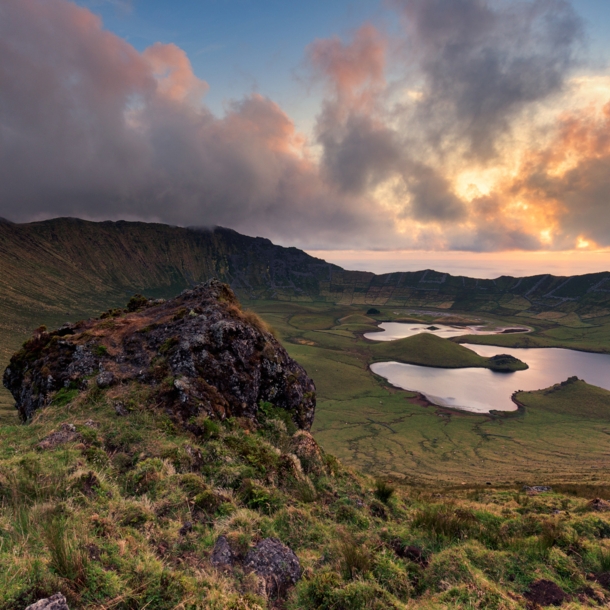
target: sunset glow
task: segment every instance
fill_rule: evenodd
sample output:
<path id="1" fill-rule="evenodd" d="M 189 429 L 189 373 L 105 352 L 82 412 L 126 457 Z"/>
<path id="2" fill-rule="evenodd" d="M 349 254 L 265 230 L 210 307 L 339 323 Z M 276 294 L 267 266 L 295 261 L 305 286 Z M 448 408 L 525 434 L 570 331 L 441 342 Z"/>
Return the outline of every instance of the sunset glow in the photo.
<path id="1" fill-rule="evenodd" d="M 212 62 L 238 58 L 205 36 L 199 41 L 202 52 L 190 53 L 159 24 L 159 40 L 151 40 L 149 28 L 140 42 L 138 26 L 154 22 L 154 10 L 136 2 L 111 9 L 109 4 L 63 0 L 6 0 L 2 5 L 0 96 L 2 215 L 15 222 L 70 215 L 93 219 L 139 219 L 185 225 L 221 225 L 313 250 L 498 252 L 511 259 L 519 252 L 598 251 L 610 247 L 610 78 L 604 61 L 588 56 L 587 43 L 593 12 L 562 0 L 511 2 L 503 0 L 405 0 L 368 7 L 342 0 L 341 7 L 360 22 L 336 31 L 307 22 L 312 33 L 285 82 L 277 86 L 279 100 L 254 82 L 238 92 L 215 91 L 215 81 L 223 82 Z M 188 8 L 179 5 L 171 18 L 188 17 Z M 161 0 L 155 0 L 156 11 L 169 10 Z M 270 38 L 269 53 L 279 52 Z"/>

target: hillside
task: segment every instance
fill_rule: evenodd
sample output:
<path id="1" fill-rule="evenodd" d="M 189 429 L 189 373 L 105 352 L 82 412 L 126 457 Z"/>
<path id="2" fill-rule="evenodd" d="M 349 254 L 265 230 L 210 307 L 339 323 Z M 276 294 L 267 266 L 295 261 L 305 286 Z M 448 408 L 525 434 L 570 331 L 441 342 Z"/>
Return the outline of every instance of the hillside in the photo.
<path id="1" fill-rule="evenodd" d="M 430 271 L 376 275 L 368 272 L 348 271 L 311 256 L 300 250 L 278 246 L 266 239 L 245 236 L 228 229 L 192 229 L 125 221 L 96 223 L 75 219 L 63 218 L 27 224 L 14 224 L 0 219 L 0 370 L 34 328 L 42 324 L 54 327 L 121 305 L 132 294 L 140 292 L 150 297 L 170 297 L 189 287 L 215 276 L 228 283 L 242 299 L 319 303 L 361 306 L 410 307 L 438 308 L 442 311 L 469 311 L 539 325 L 544 332 L 544 337 L 530 336 L 526 340 L 549 345 L 568 344 L 578 349 L 607 350 L 607 332 L 596 325 L 607 322 L 610 311 L 610 272 L 564 278 L 547 275 L 524 278 L 501 277 L 494 280 L 480 280 Z M 503 340 L 507 347 L 523 339 L 513 335 L 493 338 L 475 337 L 472 341 Z M 11 401 L 2 390 L 0 394 L 0 409 L 10 407 Z"/>
<path id="2" fill-rule="evenodd" d="M 576 312 L 581 315 L 602 315 L 610 299 L 610 273 L 606 272 L 566 278 L 545 275 L 522 278 L 502 277 L 492 280 L 473 279 L 429 270 L 377 275 L 368 272 L 348 271 L 310 256 L 298 249 L 276 246 L 266 239 L 245 236 L 228 229 L 188 229 L 164 225 L 120 221 L 96 223 L 66 218 L 21 225 L 0 221 L 0 310 L 12 316 L 37 311 L 43 315 L 69 315 L 122 302 L 125 296 L 141 290 L 150 297 L 168 297 L 213 276 L 227 282 L 243 298 L 337 302 L 343 304 L 373 303 L 394 306 L 429 306 L 466 311 L 481 310 L 514 315 L 519 312 L 553 310 L 556 318 Z"/>
<path id="3" fill-rule="evenodd" d="M 383 478 L 372 478 L 350 469 L 320 448 L 308 431 L 313 413 L 309 379 L 256 317 L 243 310 L 226 287 L 213 281 L 166 302 L 132 298 L 126 308 L 54 330 L 39 329 L 14 358 L 5 378 L 29 422 L 24 425 L 0 425 L 0 610 L 18 610 L 52 596 L 72 610 L 153 608 L 157 610 L 376 610 L 445 609 L 517 610 L 553 604 L 577 609 L 610 602 L 610 507 L 608 486 L 523 487 L 521 483 L 456 487 L 410 486 Z M 577 400 L 590 388 L 573 381 L 548 391 L 569 393 L 565 400 Z M 229 375 L 213 375 L 229 362 Z"/>

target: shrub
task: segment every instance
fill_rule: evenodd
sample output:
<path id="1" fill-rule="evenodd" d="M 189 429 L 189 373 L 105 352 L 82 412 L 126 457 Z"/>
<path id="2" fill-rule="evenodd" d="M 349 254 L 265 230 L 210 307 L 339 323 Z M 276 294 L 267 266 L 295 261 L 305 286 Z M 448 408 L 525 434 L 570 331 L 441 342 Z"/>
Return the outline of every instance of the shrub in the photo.
<path id="1" fill-rule="evenodd" d="M 297 427 L 295 424 L 289 411 L 275 406 L 271 403 L 266 401 L 261 401 L 259 404 L 258 417 L 260 423 L 265 423 L 271 420 L 280 420 L 285 424 L 287 433 L 292 435 L 297 431 Z"/>
<path id="2" fill-rule="evenodd" d="M 63 407 L 72 402 L 79 394 L 79 390 L 73 387 L 69 387 L 67 388 L 62 388 L 57 392 L 53 398 L 52 402 L 52 406 Z"/>
<path id="3" fill-rule="evenodd" d="M 78 547 L 72 532 L 68 529 L 66 516 L 62 515 L 52 514 L 44 525 L 43 536 L 50 555 L 50 567 L 60 577 L 68 580 L 79 589 L 86 585 L 86 580 L 88 559 L 86 553 Z"/>
<path id="4" fill-rule="evenodd" d="M 258 510 L 266 514 L 272 514 L 282 507 L 283 501 L 280 495 L 274 491 L 270 491 L 250 480 L 245 480 L 242 485 L 239 491 L 239 496 L 246 506 L 254 510 Z"/>
<path id="5" fill-rule="evenodd" d="M 93 351 L 95 355 L 99 357 L 103 357 L 107 355 L 108 354 L 108 350 L 105 346 L 101 345 L 96 345 Z"/>
<path id="6" fill-rule="evenodd" d="M 315 501 L 317 496 L 316 491 L 314 487 L 309 478 L 306 478 L 295 482 L 294 487 L 295 494 L 299 501 L 306 503 L 310 503 Z"/>
<path id="7" fill-rule="evenodd" d="M 372 562 L 369 550 L 366 546 L 352 539 L 344 539 L 339 546 L 339 551 L 341 558 L 343 575 L 347 579 L 353 579 L 360 575 L 364 575 L 370 571 Z"/>
<path id="8" fill-rule="evenodd" d="M 395 491 L 395 487 L 383 480 L 377 479 L 375 482 L 375 489 L 374 493 L 377 498 L 384 503 L 388 504 L 387 503 Z"/>
<path id="9" fill-rule="evenodd" d="M 127 502 L 121 507 L 120 514 L 119 523 L 124 526 L 138 527 L 152 519 L 151 513 L 142 504 L 135 502 Z"/>
<path id="10" fill-rule="evenodd" d="M 130 298 L 127 304 L 127 312 L 134 312 L 143 307 L 147 305 L 149 299 L 140 294 L 136 294 Z"/>
<path id="11" fill-rule="evenodd" d="M 459 540 L 472 530 L 476 522 L 476 517 L 469 511 L 461 509 L 455 509 L 454 505 L 450 504 L 438 504 L 434 505 L 428 505 L 416 512 L 413 522 L 413 526 L 423 529 L 437 539 L 444 538 L 451 540 Z"/>
<path id="12" fill-rule="evenodd" d="M 207 489 L 205 482 L 200 475 L 193 473 L 187 473 L 180 476 L 180 487 L 182 488 L 189 498 L 194 497 Z"/>

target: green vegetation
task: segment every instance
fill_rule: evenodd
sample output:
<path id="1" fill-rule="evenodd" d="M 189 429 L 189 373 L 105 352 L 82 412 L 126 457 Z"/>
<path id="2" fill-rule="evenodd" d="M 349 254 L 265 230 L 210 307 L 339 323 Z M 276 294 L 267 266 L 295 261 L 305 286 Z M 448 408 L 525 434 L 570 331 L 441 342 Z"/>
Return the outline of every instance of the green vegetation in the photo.
<path id="1" fill-rule="evenodd" d="M 371 347 L 372 361 L 383 361 L 392 360 L 412 364 L 448 368 L 480 367 L 509 372 L 510 371 L 524 370 L 528 368 L 526 364 L 515 358 L 507 356 L 500 362 L 496 357 L 488 358 L 480 356 L 473 351 L 458 344 L 429 333 L 423 333 L 393 341 L 381 342 Z"/>
<path id="2" fill-rule="evenodd" d="M 541 412 L 545 412 L 552 416 L 560 414 L 564 416 L 572 417 L 576 420 L 599 420 L 606 423 L 610 420 L 610 391 L 591 385 L 573 376 L 567 380 L 546 389 L 530 392 L 518 392 L 515 397 L 526 409 Z"/>
<path id="3" fill-rule="evenodd" d="M 415 393 L 396 389 L 371 373 L 367 365 L 375 359 L 375 349 L 392 349 L 389 343 L 382 344 L 363 340 L 361 333 L 376 329 L 371 325 L 365 330 L 351 330 L 341 322 L 353 315 L 363 315 L 367 307 L 261 301 L 249 303 L 275 330 L 292 357 L 299 361 L 315 381 L 318 392 L 318 405 L 313 430 L 314 436 L 326 450 L 338 456 L 344 464 L 380 477 L 419 484 L 461 486 L 490 483 L 511 486 L 526 483 L 532 485 L 548 483 L 599 489 L 610 482 L 606 456 L 610 448 L 606 422 L 592 415 L 578 416 L 576 404 L 562 413 L 532 407 L 512 415 L 477 415 L 429 406 Z M 494 326 L 518 326 L 524 323 L 515 317 L 501 318 L 489 314 L 484 317 L 462 314 L 380 307 L 381 318 L 390 321 L 405 319 L 424 323 L 483 324 Z M 496 335 L 491 339 L 539 338 L 553 322 L 544 321 L 542 327 L 534 326 L 534 332 L 527 335 Z M 307 315 L 321 324 L 320 329 L 304 328 Z M 303 329 L 292 323 L 295 316 Z"/>
<path id="4" fill-rule="evenodd" d="M 610 518 L 584 493 L 527 494 L 519 486 L 500 488 L 474 486 L 456 490 L 407 486 L 357 474 L 327 454 L 299 469 L 289 457 L 293 439 L 269 402 L 265 404 L 259 426 L 241 420 L 211 421 L 203 438 L 176 429 L 168 430 L 166 415 L 148 405 L 146 387 L 131 386 L 132 413 L 117 418 L 109 395 L 93 389 L 38 412 L 31 424 L 0 427 L 0 610 L 14 610 L 61 590 L 74 609 L 115 608 L 254 610 L 276 607 L 276 601 L 262 598 L 257 582 L 239 566 L 227 571 L 211 567 L 210 555 L 216 539 L 223 534 L 235 552 L 243 554 L 261 538 L 276 537 L 295 551 L 303 569 L 303 577 L 280 604 L 286 610 L 418 609 L 525 609 L 525 593 L 541 577 L 555 583 L 574 599 L 570 608 L 610 599 L 604 575 L 610 568 Z M 44 450 L 38 443 L 66 423 L 76 425 L 77 438 Z M 555 392 L 590 391 L 577 381 Z M 610 487 L 600 489 L 608 497 Z"/>
<path id="5" fill-rule="evenodd" d="M 228 574 L 210 567 L 209 558 L 216 538 L 224 534 L 241 556 L 260 538 L 276 536 L 298 553 L 304 576 L 282 605 L 287 610 L 322 608 L 327 610 L 409 608 L 525 608 L 524 592 L 540 577 L 558 584 L 571 597 L 570 608 L 608 601 L 610 520 L 597 498 L 610 499 L 609 452 L 610 393 L 573 379 L 536 392 L 520 392 L 516 397 L 523 407 L 513 414 L 472 415 L 430 405 L 415 393 L 395 389 L 369 371 L 370 362 L 390 359 L 433 366 L 522 366 L 514 361 L 492 362 L 459 345 L 465 341 L 511 347 L 564 347 L 601 352 L 610 351 L 610 318 L 601 273 L 592 278 L 504 278 L 487 283 L 430 272 L 386 276 L 344 271 L 301 254 L 223 230 L 213 233 L 137 223 L 95 224 L 63 219 L 19 227 L 0 226 L 0 363 L 5 361 L 41 322 L 52 328 L 105 310 L 110 324 L 128 295 L 138 291 L 151 298 L 167 297 L 211 276 L 230 277 L 249 287 L 251 322 L 272 327 L 293 358 L 303 364 L 318 387 L 318 409 L 312 433 L 327 452 L 320 468 L 302 461 L 300 471 L 291 456 L 294 424 L 269 402 L 261 404 L 257 426 L 241 421 L 198 420 L 199 438 L 184 432 L 148 404 L 146 388 L 132 386 L 125 417 L 117 418 L 109 390 L 65 388 L 28 426 L 17 425 L 11 397 L 0 391 L 0 610 L 19 608 L 60 589 L 75 608 L 210 608 L 244 610 L 271 607 L 248 574 L 238 567 Z M 380 321 L 531 326 L 533 333 L 459 337 L 450 342 L 430 334 L 390 343 L 374 343 L 361 337 Z M 65 423 L 76 424 L 77 439 L 46 449 L 39 442 Z M 539 495 L 523 492 L 523 485 L 553 485 L 554 492 Z M 160 351 L 170 353 L 179 338 L 171 338 Z M 298 258 L 299 275 L 289 272 L 293 255 Z M 272 275 L 272 269 L 288 269 L 283 276 Z M 145 297 L 138 297 L 132 307 L 144 306 Z"/>

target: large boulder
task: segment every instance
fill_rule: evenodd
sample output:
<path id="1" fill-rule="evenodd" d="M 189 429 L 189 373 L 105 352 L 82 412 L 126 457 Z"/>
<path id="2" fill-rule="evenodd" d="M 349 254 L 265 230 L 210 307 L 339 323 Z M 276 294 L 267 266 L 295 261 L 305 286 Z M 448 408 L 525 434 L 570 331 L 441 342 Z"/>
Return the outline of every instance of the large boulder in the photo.
<path id="1" fill-rule="evenodd" d="M 232 416 L 256 419 L 259 403 L 264 400 L 288 411 L 299 428 L 307 430 L 312 426 L 315 409 L 315 386 L 302 367 L 291 358 L 262 321 L 253 313 L 243 311 L 230 288 L 216 280 L 210 281 L 165 302 L 132 299 L 127 310 L 113 310 L 96 319 L 65 326 L 52 333 L 41 327 L 18 353 L 13 356 L 4 374 L 3 383 L 12 394 L 22 419 L 27 421 L 36 410 L 49 404 L 57 397 L 58 402 L 72 398 L 68 393 L 92 388 L 112 393 L 113 400 L 121 397 L 121 389 L 134 382 L 151 386 L 150 403 L 197 430 L 196 418 L 200 415 L 221 419 Z"/>

